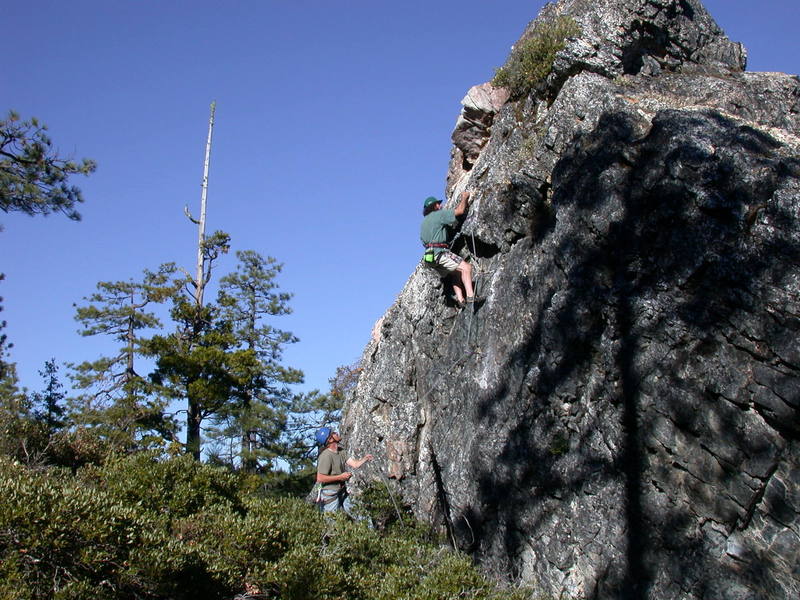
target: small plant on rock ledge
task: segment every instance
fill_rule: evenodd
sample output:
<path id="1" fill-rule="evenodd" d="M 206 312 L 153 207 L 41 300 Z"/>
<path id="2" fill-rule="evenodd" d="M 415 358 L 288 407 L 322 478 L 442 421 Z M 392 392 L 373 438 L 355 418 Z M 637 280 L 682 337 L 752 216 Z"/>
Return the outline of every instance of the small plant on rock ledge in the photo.
<path id="1" fill-rule="evenodd" d="M 553 456 L 560 456 L 565 454 L 569 449 L 569 438 L 562 433 L 558 433 L 552 440 L 548 449 L 549 453 Z"/>
<path id="2" fill-rule="evenodd" d="M 492 84 L 509 90 L 512 98 L 520 98 L 527 95 L 542 81 L 548 76 L 552 69 L 556 54 L 566 46 L 566 38 L 580 34 L 580 29 L 572 17 L 562 16 L 549 23 L 543 23 L 536 26 L 531 36 L 517 44 L 513 49 L 506 63 L 496 71 Z"/>

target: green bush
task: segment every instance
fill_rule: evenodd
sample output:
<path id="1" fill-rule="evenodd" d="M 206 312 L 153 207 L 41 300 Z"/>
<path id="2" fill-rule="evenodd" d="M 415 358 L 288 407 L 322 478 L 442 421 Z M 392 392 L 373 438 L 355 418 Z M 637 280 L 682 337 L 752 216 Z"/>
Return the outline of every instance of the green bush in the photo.
<path id="1" fill-rule="evenodd" d="M 242 513 L 244 509 L 240 491 L 245 482 L 243 477 L 224 468 L 211 466 L 194 460 L 188 455 L 184 454 L 166 460 L 152 452 L 142 452 L 131 455 L 110 457 L 102 466 L 88 466 L 78 472 L 78 477 L 87 484 L 102 487 L 118 502 L 125 505 L 137 505 L 150 512 L 166 515 L 173 520 L 193 515 L 212 506 L 222 505 L 231 511 Z"/>
<path id="2" fill-rule="evenodd" d="M 430 543 L 436 544 L 443 541 L 442 536 L 437 534 L 430 526 L 415 519 L 410 506 L 404 504 L 399 490 L 392 491 L 393 482 L 383 481 L 372 481 L 362 491 L 354 502 L 356 512 L 368 518 L 377 530 L 385 535 L 396 534 L 424 545 Z"/>
<path id="3" fill-rule="evenodd" d="M 310 465 L 291 473 L 280 471 L 269 471 L 256 475 L 251 475 L 250 479 L 253 490 L 265 497 L 288 497 L 301 498 L 308 494 L 315 480 L 316 474 L 316 467 Z"/>
<path id="4" fill-rule="evenodd" d="M 530 36 L 515 46 L 505 64 L 497 69 L 491 84 L 509 89 L 512 98 L 521 98 L 531 93 L 550 73 L 557 53 L 565 47 L 566 39 L 580 34 L 580 29 L 572 17 L 562 16 L 550 22 L 537 25 Z"/>
<path id="5" fill-rule="evenodd" d="M 11 398 L 2 398 L 0 402 L 0 455 L 31 465 L 44 464 L 67 466 L 75 468 L 88 464 L 103 462 L 112 451 L 111 446 L 89 429 L 81 428 L 51 432 L 46 424 L 33 416 L 27 399 Z"/>
<path id="6" fill-rule="evenodd" d="M 36 471 L 0 459 L 0 496 L 4 500 L 0 507 L 0 566 L 0 597 L 31 598 L 79 598 L 86 587 L 118 593 L 125 598 L 128 590 L 152 591 L 147 584 L 155 573 L 160 577 L 161 556 L 169 556 L 173 545 L 157 515 L 148 514 L 136 507 L 115 503 L 105 491 L 84 486 L 67 471 L 55 469 Z"/>
<path id="7" fill-rule="evenodd" d="M 0 457 L 0 600 L 76 599 L 106 597 L 120 600 L 212 598 L 227 599 L 250 588 L 270 597 L 291 600 L 346 598 L 352 600 L 467 598 L 486 600 L 517 597 L 494 586 L 475 570 L 467 557 L 436 545 L 421 543 L 413 527 L 391 527 L 382 532 L 339 515 L 322 517 L 313 506 L 299 499 L 254 495 L 250 479 L 183 457 L 166 459 L 144 454 L 111 458 L 103 465 L 86 466 L 75 473 L 66 468 L 33 469 Z"/>

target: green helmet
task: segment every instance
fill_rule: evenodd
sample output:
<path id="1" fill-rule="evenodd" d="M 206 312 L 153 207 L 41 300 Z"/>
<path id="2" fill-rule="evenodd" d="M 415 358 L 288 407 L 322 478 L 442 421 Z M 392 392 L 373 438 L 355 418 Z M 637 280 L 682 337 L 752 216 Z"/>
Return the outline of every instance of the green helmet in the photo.
<path id="1" fill-rule="evenodd" d="M 427 198 L 426 198 L 424 202 L 424 208 L 427 208 L 426 209 L 433 204 L 442 202 L 442 201 L 432 196 Z"/>

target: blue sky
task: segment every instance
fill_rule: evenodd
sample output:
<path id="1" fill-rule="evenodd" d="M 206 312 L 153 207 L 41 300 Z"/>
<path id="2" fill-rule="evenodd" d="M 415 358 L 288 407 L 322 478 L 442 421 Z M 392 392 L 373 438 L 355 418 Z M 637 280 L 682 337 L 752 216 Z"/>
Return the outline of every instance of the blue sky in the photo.
<path id="1" fill-rule="evenodd" d="M 16 110 L 25 118 L 35 116 L 47 124 L 55 144 L 64 155 L 94 158 L 100 167 L 91 177 L 76 179 L 86 198 L 79 224 L 57 214 L 46 218 L 0 213 L 0 269 L 7 277 L 0 285 L 8 334 L 23 385 L 41 390 L 39 371 L 46 360 L 80 362 L 113 351 L 109 341 L 78 336 L 73 305 L 93 292 L 98 281 L 137 279 L 143 270 L 172 260 L 193 271 L 197 229 L 183 217 L 183 205 L 198 213 L 209 104 L 216 99 L 217 109 L 209 188 L 208 231 L 221 229 L 231 234 L 233 250 L 251 249 L 284 263 L 280 290 L 293 293 L 293 314 L 271 323 L 296 334 L 301 341 L 287 349 L 284 362 L 307 373 L 304 389 L 325 389 L 337 366 L 358 360 L 374 323 L 392 303 L 419 260 L 418 226 L 423 198 L 443 194 L 451 144 L 450 137 L 464 95 L 471 86 L 489 80 L 543 1 L 489 0 L 384 2 L 380 0 L 142 1 L 75 0 L 6 2 L 0 48 L 5 59 L 0 76 L 0 111 Z M 704 4 L 729 36 L 749 48 L 749 70 L 799 73 L 796 31 L 800 15 L 798 0 L 709 0 Z M 235 267 L 233 254 L 220 260 L 219 275 Z"/>

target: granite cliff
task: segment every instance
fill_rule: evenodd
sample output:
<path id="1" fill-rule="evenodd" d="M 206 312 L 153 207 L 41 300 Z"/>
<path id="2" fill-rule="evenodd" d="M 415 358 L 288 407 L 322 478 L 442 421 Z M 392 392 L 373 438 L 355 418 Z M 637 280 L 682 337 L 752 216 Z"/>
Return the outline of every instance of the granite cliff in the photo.
<path id="1" fill-rule="evenodd" d="M 361 378 L 346 407 L 343 429 L 354 452 L 374 452 L 403 500 L 492 572 L 530 583 L 546 594 L 578 598 L 743 599 L 800 597 L 800 190 L 800 81 L 793 75 L 747 72 L 745 48 L 728 40 L 698 0 L 563 0 L 546 6 L 521 37 L 537 36 L 547 24 L 569 15 L 579 29 L 556 56 L 549 74 L 523 96 L 484 83 L 468 91 L 454 131 L 446 197 L 470 190 L 473 200 L 454 247 L 475 265 L 481 305 L 461 311 L 450 303 L 438 277 L 420 264 L 378 325 L 363 356 Z"/>

